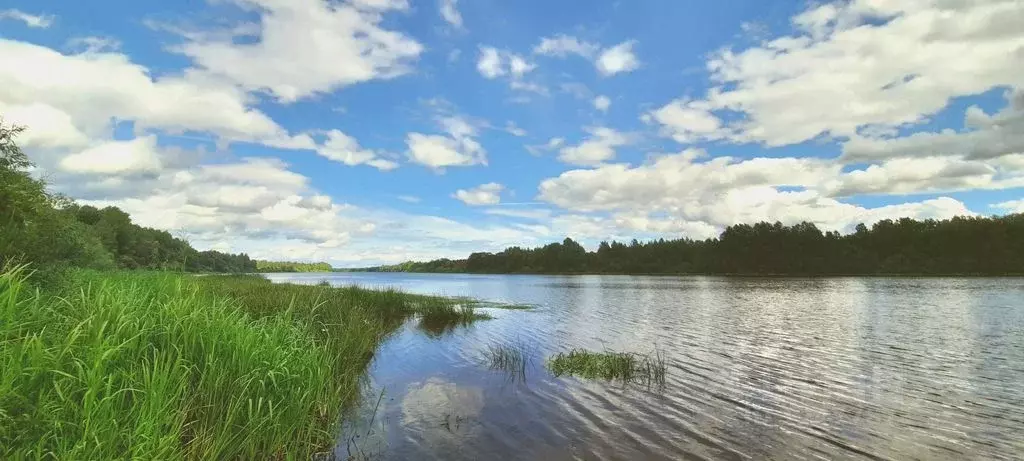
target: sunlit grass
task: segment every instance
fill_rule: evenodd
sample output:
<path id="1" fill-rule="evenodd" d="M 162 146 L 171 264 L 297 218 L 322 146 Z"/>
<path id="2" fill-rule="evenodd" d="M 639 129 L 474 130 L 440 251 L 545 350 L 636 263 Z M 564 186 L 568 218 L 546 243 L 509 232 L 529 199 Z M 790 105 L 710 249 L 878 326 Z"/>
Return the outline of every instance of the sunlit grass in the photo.
<path id="1" fill-rule="evenodd" d="M 613 352 L 593 352 L 582 349 L 574 349 L 567 353 L 559 353 L 549 359 L 546 366 L 556 377 L 565 375 L 576 376 L 589 379 L 598 379 L 650 385 L 665 385 L 666 363 L 664 357 L 658 352 L 647 355 L 633 353 Z"/>
<path id="2" fill-rule="evenodd" d="M 258 276 L 219 276 L 193 277 L 156 273 L 76 273 L 59 293 L 42 293 L 25 284 L 25 269 L 16 267 L 0 275 L 0 459 L 307 459 L 333 445 L 343 414 L 361 399 L 366 368 L 381 341 L 410 316 L 465 323 L 478 317 L 459 308 L 446 311 L 440 298 L 416 296 L 395 291 L 274 284 Z"/>

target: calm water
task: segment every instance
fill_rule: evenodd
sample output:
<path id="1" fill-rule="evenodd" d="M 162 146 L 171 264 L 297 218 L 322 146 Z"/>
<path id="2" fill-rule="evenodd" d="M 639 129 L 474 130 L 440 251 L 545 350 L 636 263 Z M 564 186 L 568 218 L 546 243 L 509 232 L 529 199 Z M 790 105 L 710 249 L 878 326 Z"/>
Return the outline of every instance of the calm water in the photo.
<path id="1" fill-rule="evenodd" d="M 408 325 L 384 345 L 371 370 L 374 387 L 385 391 L 378 407 L 373 397 L 362 424 L 339 437 L 338 455 L 364 451 L 379 459 L 407 460 L 448 459 L 596 460 L 699 459 L 1024 459 L 1024 278 L 923 279 L 905 278 L 769 279 L 750 278 L 585 276 L 485 276 L 406 274 L 278 274 L 273 280 L 313 283 L 328 276 L 332 283 L 398 287 L 411 292 L 470 296 L 486 300 L 537 305 L 530 311 L 493 310 L 496 318 L 435 339 Z M 574 347 L 646 353 L 658 348 L 669 357 L 667 387 L 659 389 L 551 377 L 543 368 L 544 357 Z M 525 344 L 533 357 L 524 382 L 488 368 L 482 357 L 489 344 Z"/>

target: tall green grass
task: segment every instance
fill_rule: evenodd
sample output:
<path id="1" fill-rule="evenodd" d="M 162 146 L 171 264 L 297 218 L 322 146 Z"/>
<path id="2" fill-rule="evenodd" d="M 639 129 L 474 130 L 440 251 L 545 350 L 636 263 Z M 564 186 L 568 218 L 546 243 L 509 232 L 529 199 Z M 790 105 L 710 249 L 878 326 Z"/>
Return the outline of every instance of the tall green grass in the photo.
<path id="1" fill-rule="evenodd" d="M 549 369 L 556 377 L 565 375 L 576 376 L 591 379 L 599 379 L 656 386 L 664 386 L 666 373 L 666 362 L 663 356 L 657 351 L 651 354 L 645 355 L 633 353 L 613 352 L 593 352 L 582 349 L 574 349 L 567 353 L 559 353 L 549 359 L 547 365 Z"/>
<path id="2" fill-rule="evenodd" d="M 332 445 L 345 411 L 359 401 L 367 365 L 380 342 L 416 310 L 424 298 L 391 291 L 272 284 L 261 277 L 189 277 L 150 273 L 76 273 L 59 293 L 42 293 L 27 286 L 23 267 L 0 272 L 0 459 L 307 459 Z"/>

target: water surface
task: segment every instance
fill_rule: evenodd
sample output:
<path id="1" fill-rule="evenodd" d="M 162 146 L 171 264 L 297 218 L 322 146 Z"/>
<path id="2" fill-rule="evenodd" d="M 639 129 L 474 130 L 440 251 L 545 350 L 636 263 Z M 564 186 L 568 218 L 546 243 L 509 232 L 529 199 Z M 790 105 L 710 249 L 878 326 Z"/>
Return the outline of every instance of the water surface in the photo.
<path id="1" fill-rule="evenodd" d="M 370 371 L 375 390 L 385 392 L 378 406 L 375 396 L 363 424 L 339 436 L 338 455 L 364 452 L 376 459 L 668 460 L 685 459 L 1022 459 L 1024 448 L 1024 278 L 770 278 L 583 276 L 511 276 L 344 273 L 340 274 L 271 274 L 272 280 L 311 283 L 327 278 L 332 284 L 399 288 L 410 292 L 465 296 L 491 301 L 536 305 L 529 311 L 487 310 L 498 318 L 438 336 L 423 333 L 411 322 L 384 344 Z M 668 358 L 667 385 L 662 389 L 552 377 L 543 367 L 544 357 L 575 347 L 645 353 L 658 349 Z M 482 357 L 489 344 L 523 344 L 533 358 L 524 380 L 490 369 Z"/>

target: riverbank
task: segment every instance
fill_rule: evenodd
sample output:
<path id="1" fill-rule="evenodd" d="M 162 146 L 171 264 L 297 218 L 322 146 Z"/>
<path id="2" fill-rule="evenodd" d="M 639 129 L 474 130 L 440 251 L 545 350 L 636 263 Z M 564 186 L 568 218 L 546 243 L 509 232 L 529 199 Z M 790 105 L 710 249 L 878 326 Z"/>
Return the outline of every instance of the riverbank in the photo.
<path id="1" fill-rule="evenodd" d="M 453 299 L 344 287 L 274 284 L 260 276 L 218 276 L 196 277 L 168 273 L 73 271 L 61 285 L 44 292 L 28 286 L 24 268 L 0 273 L 0 434 L 2 459 L 54 457 L 60 459 L 306 459 L 331 447 L 345 413 L 360 400 L 367 367 L 381 342 L 409 318 L 418 317 L 423 324 L 435 327 L 467 323 L 483 318 L 470 306 Z"/>

